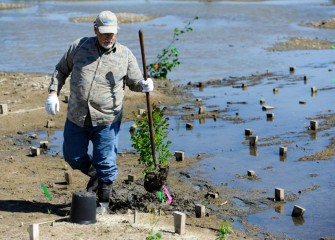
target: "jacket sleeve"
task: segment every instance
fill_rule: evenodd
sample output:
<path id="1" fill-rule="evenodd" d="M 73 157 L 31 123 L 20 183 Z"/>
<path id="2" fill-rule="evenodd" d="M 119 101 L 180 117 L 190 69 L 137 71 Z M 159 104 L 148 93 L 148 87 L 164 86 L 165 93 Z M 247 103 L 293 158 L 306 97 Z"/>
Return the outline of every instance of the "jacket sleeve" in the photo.
<path id="1" fill-rule="evenodd" d="M 58 96 L 60 94 L 59 93 L 65 82 L 67 78 L 71 73 L 73 68 L 73 60 L 76 50 L 78 46 L 83 40 L 83 38 L 79 39 L 72 43 L 61 59 L 58 63 L 55 68 L 55 70 L 51 78 L 51 82 L 48 89 L 50 92 L 50 90 L 57 91 Z"/>
<path id="2" fill-rule="evenodd" d="M 141 92 L 143 89 L 141 85 L 141 80 L 143 80 L 143 76 L 137 62 L 136 58 L 130 50 L 128 48 L 128 63 L 127 74 L 125 77 L 125 82 L 131 91 Z"/>

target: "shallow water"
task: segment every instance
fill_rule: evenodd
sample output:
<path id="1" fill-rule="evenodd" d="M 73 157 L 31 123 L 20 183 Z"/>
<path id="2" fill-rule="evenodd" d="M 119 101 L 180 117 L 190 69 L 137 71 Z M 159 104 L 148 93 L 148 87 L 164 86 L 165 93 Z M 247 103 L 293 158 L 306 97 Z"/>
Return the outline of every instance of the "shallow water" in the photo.
<path id="1" fill-rule="evenodd" d="M 74 2 L 56 2 L 34 1 L 31 8 L 7 11 L 0 11 L 0 41 L 3 47 L 0 62 L 0 71 L 52 72 L 54 66 L 70 43 L 76 38 L 92 35 L 91 23 L 70 23 L 68 17 L 94 15 L 101 10 L 110 8 L 117 12 L 130 12 L 159 15 L 157 19 L 147 22 L 121 26 L 119 41 L 130 47 L 140 60 L 140 53 L 137 30 L 142 29 L 145 35 L 147 63 L 153 61 L 157 53 L 168 45 L 174 28 L 181 27 L 196 15 L 200 18 L 192 24 L 194 31 L 183 36 L 176 46 L 180 50 L 182 65 L 168 77 L 181 83 L 225 78 L 269 71 L 279 75 L 287 75 L 287 78 L 276 80 L 272 78 L 265 79 L 255 86 L 251 86 L 246 89 L 227 87 L 207 87 L 202 90 L 191 90 L 198 97 L 203 98 L 208 111 L 219 109 L 228 109 L 224 116 L 233 116 L 237 114 L 247 122 L 237 123 L 220 119 L 206 119 L 204 124 L 197 120 L 193 122 L 194 128 L 190 131 L 185 129 L 185 122 L 178 117 L 171 117 L 171 131 L 169 137 L 173 140 L 172 150 L 184 150 L 186 155 L 192 157 L 205 153 L 212 155 L 199 164 L 193 172 L 204 176 L 213 182 L 244 190 L 264 190 L 264 197 L 273 197 L 275 187 L 285 188 L 285 194 L 295 194 L 311 186 L 320 186 L 315 190 L 302 194 L 297 201 L 285 203 L 282 212 L 275 209 L 252 215 L 248 219 L 250 223 L 259 225 L 266 230 L 281 232 L 298 239 L 315 239 L 325 236 L 335 236 L 335 179 L 332 173 L 335 166 L 335 160 L 299 162 L 300 157 L 318 152 L 329 144 L 329 140 L 334 134 L 334 129 L 318 132 L 314 135 L 306 132 L 310 121 L 306 118 L 334 112 L 334 50 L 275 52 L 264 51 L 274 43 L 294 36 L 317 37 L 334 41 L 334 30 L 319 30 L 301 27 L 298 23 L 334 17 L 335 7 L 320 5 L 329 1 L 285 1 L 247 3 L 218 2 L 214 3 L 171 1 L 109 1 L 80 3 Z M 250 148 L 243 133 L 246 128 L 252 128 L 260 140 L 278 135 L 274 142 L 287 141 L 288 153 L 286 159 L 279 159 L 279 144 L 257 147 L 256 151 Z M 120 151 L 131 149 L 129 127 L 133 123 L 123 123 L 120 136 Z M 50 154 L 61 151 L 62 131 L 56 131 L 49 138 L 52 146 Z M 290 217 L 294 204 L 306 208 L 303 222 L 298 223 Z M 266 114 L 259 103 L 260 98 L 266 99 L 266 104 L 276 107 L 270 111 L 276 115 L 273 121 L 267 121 Z M 248 169 L 253 169 L 259 178 L 258 182 L 236 178 L 236 175 L 245 175 Z M 331 89 L 318 92 L 315 96 L 311 95 L 311 86 Z M 294 75 L 288 73 L 289 66 L 296 66 L 296 71 Z M 248 104 L 226 104 L 232 102 L 244 101 Z M 308 75 L 307 83 L 302 80 L 302 75 Z M 273 94 L 273 87 L 279 88 L 279 93 Z M 306 101 L 306 104 L 299 104 L 300 100 Z M 40 137 L 48 137 L 43 132 Z"/>

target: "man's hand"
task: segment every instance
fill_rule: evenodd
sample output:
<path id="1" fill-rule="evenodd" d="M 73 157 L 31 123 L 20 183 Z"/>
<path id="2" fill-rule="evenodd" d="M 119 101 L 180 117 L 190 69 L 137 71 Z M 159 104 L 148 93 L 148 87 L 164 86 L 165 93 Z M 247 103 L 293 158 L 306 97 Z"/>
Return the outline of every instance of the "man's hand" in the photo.
<path id="1" fill-rule="evenodd" d="M 56 115 L 56 112 L 59 112 L 59 101 L 58 97 L 56 93 L 49 93 L 45 104 L 45 108 L 48 114 L 52 115 Z"/>
<path id="2" fill-rule="evenodd" d="M 143 89 L 142 92 L 150 92 L 154 90 L 154 86 L 153 81 L 151 78 L 147 78 L 145 81 L 144 78 L 141 82 L 141 85 Z"/>

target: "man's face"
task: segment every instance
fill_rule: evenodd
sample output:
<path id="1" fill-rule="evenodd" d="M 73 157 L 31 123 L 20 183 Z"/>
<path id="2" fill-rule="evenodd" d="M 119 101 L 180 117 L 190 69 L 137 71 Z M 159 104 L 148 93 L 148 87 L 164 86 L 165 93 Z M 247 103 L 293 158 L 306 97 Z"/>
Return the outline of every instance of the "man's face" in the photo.
<path id="1" fill-rule="evenodd" d="M 116 38 L 117 34 L 112 33 L 108 33 L 102 34 L 100 33 L 98 28 L 96 27 L 95 26 L 94 30 L 97 36 L 98 41 L 100 45 L 101 46 L 106 49 L 107 49 L 111 48 L 116 41 Z"/>

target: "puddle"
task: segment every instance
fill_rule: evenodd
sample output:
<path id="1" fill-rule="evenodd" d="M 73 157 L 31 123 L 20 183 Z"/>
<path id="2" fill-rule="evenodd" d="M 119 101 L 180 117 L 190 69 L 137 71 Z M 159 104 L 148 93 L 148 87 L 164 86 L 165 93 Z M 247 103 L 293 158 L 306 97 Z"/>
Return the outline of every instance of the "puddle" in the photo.
<path id="1" fill-rule="evenodd" d="M 247 211 L 251 208 L 241 200 L 237 198 L 233 198 L 235 199 L 232 199 L 232 203 L 238 207 L 239 209 L 239 210 L 243 211 Z"/>
<path id="2" fill-rule="evenodd" d="M 279 208 L 272 209 L 259 213 L 248 216 L 248 221 L 253 224 L 255 224 L 271 231 L 282 233 L 286 233 L 288 237 L 299 239 L 318 239 L 321 237 L 334 236 L 334 229 L 330 226 L 334 226 L 333 215 L 335 209 L 334 204 L 331 203 L 334 198 L 334 189 L 331 191 L 325 189 L 320 189 L 308 193 L 295 202 L 286 202 Z M 306 209 L 306 210 L 302 218 L 293 217 L 291 216 L 294 205 L 299 205 Z"/>
<path id="3" fill-rule="evenodd" d="M 191 90 L 195 96 L 202 99 L 207 111 L 227 109 L 222 118 L 199 120 L 193 120 L 193 130 L 185 130 L 186 121 L 179 116 L 170 117 L 171 130 L 169 136 L 173 142 L 171 150 L 183 150 L 187 156 L 193 157 L 205 153 L 212 155 L 199 163 L 191 173 L 200 173 L 214 183 L 245 190 L 265 189 L 264 197 L 273 196 L 275 187 L 285 188 L 285 192 L 295 194 L 311 186 L 320 186 L 317 190 L 301 194 L 296 201 L 285 203 L 281 208 L 273 209 L 251 215 L 248 220 L 253 224 L 261 226 L 266 230 L 283 233 L 299 239 L 317 239 L 323 236 L 334 236 L 335 214 L 335 184 L 332 171 L 335 167 L 335 159 L 324 161 L 297 161 L 300 157 L 318 152 L 328 145 L 330 137 L 334 135 L 334 128 L 316 132 L 307 131 L 311 118 L 321 114 L 329 114 L 334 113 L 333 105 L 335 81 L 334 72 L 334 50 L 275 52 L 266 52 L 264 49 L 272 46 L 275 42 L 282 41 L 290 37 L 301 36 L 315 38 L 316 29 L 300 27 L 299 23 L 333 17 L 334 7 L 325 7 L 320 4 L 329 2 L 320 0 L 298 1 L 271 1 L 251 3 L 213 2 L 209 3 L 199 2 L 161 1 L 113 1 L 115 11 L 158 15 L 157 19 L 147 22 L 121 26 L 119 40 L 130 48 L 140 60 L 138 30 L 142 29 L 145 34 L 147 63 L 152 62 L 157 54 L 169 44 L 169 39 L 175 27 L 182 28 L 184 24 L 195 16 L 200 17 L 193 25 L 194 31 L 184 36 L 177 46 L 180 51 L 181 66 L 173 72 L 168 77 L 179 83 L 197 82 L 212 79 L 223 79 L 232 76 L 249 76 L 255 73 L 273 72 L 277 76 L 287 75 L 287 79 L 271 77 L 245 89 L 230 86 L 206 87 L 201 90 Z M 3 45 L 0 71 L 46 72 L 50 74 L 65 50 L 73 40 L 83 36 L 92 36 L 91 23 L 76 24 L 67 21 L 68 17 L 96 15 L 95 9 L 110 8 L 109 1 L 94 2 L 95 10 L 91 2 L 52 2 L 39 1 L 31 8 L 1 12 L 0 41 Z M 49 154 L 62 154 L 62 131 L 55 131 L 48 133 L 40 133 L 39 139 L 49 139 L 50 145 Z M 131 149 L 129 128 L 132 122 L 121 125 L 119 148 L 120 152 Z M 251 149 L 244 134 L 246 128 L 250 128 L 259 138 L 258 146 Z M 306 208 L 303 221 L 297 221 L 291 217 L 292 207 L 296 204 Z M 317 31 L 318 37 L 334 41 L 333 30 Z M 259 180 L 255 181 L 235 177 L 245 175 L 249 169 L 254 170 Z M 283 144 L 289 149 L 286 157 L 279 157 L 279 148 Z M 275 108 L 269 111 L 263 111 L 259 99 L 265 99 L 265 104 Z M 269 112 L 274 113 L 274 119 L 269 121 L 265 115 Z M 296 70 L 294 74 L 289 74 L 289 66 L 294 66 Z M 317 86 L 318 90 L 316 94 L 311 93 L 312 86 Z M 237 116 L 244 120 L 240 122 L 231 121 Z M 36 36 L 44 36 L 43 41 L 36 41 Z M 274 93 L 273 88 L 278 88 L 278 92 Z M 233 104 L 237 102 L 245 102 L 245 104 Z M 302 80 L 305 74 L 308 81 Z"/>

